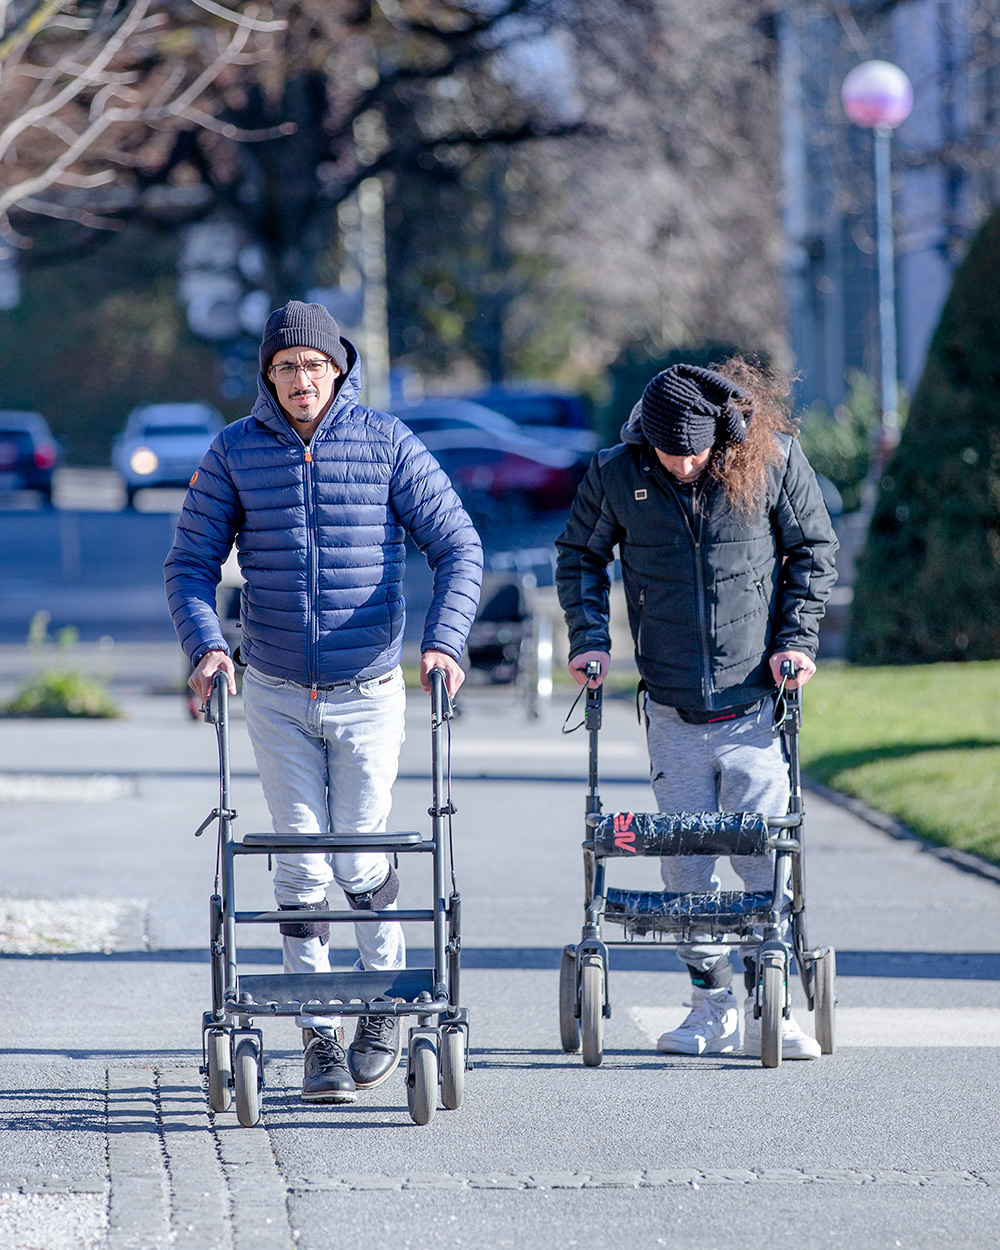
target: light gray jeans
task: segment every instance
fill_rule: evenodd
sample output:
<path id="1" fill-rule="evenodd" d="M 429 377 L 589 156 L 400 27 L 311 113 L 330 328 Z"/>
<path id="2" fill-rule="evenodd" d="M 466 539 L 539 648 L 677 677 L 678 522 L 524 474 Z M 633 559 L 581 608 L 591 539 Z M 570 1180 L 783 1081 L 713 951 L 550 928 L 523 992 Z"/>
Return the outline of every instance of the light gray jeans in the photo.
<path id="1" fill-rule="evenodd" d="M 309 688 L 248 669 L 242 682 L 247 727 L 275 833 L 380 833 L 386 829 L 400 748 L 404 739 L 405 687 L 400 667 L 386 677 L 326 691 L 311 699 Z M 274 894 L 278 905 L 321 903 L 332 881 L 354 895 L 378 887 L 385 879 L 390 865 L 384 852 L 341 854 L 306 853 L 275 855 Z M 354 924 L 360 956 L 358 967 L 377 971 L 405 966 L 405 945 L 402 927 L 395 922 Z M 283 965 L 286 973 L 330 971 L 329 946 L 318 937 L 300 938 L 283 935 Z M 332 1026 L 338 1022 L 330 1017 L 299 1016 L 299 1027 Z"/>
<path id="2" fill-rule="evenodd" d="M 675 709 L 646 700 L 647 740 L 651 765 L 652 786 L 660 812 L 702 811 L 759 812 L 771 817 L 786 814 L 789 796 L 789 776 L 779 736 L 772 732 L 770 700 L 766 700 L 759 719 L 754 713 L 734 720 L 693 726 L 682 721 Z M 677 892 L 713 892 L 721 889 L 714 856 L 678 856 L 661 858 L 661 875 L 667 890 Z M 749 891 L 771 891 L 774 883 L 774 854 L 763 856 L 732 856 L 729 861 Z M 680 958 L 701 973 L 713 967 L 728 948 L 706 941 L 677 947 Z M 782 938 L 787 930 L 788 889 L 787 882 Z M 752 945 L 741 948 L 743 956 L 754 954 Z"/>

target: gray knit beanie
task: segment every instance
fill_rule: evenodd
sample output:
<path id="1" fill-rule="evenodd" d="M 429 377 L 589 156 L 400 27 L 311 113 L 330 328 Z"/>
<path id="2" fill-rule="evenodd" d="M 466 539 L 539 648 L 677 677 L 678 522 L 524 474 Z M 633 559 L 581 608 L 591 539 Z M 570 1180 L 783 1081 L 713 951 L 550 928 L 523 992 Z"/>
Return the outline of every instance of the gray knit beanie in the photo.
<path id="1" fill-rule="evenodd" d="M 687 364 L 676 364 L 656 375 L 644 389 L 640 407 L 640 427 L 649 444 L 669 456 L 695 456 L 717 444 L 726 445 L 743 442 L 747 435 L 747 419 L 733 401 L 747 398 L 746 393 L 729 379 L 714 371 Z"/>
<path id="2" fill-rule="evenodd" d="M 275 354 L 282 349 L 294 347 L 310 347 L 327 355 L 343 374 L 347 372 L 347 352 L 337 323 L 326 308 L 319 304 L 292 300 L 271 313 L 266 322 L 259 354 L 261 372 L 265 375 Z"/>

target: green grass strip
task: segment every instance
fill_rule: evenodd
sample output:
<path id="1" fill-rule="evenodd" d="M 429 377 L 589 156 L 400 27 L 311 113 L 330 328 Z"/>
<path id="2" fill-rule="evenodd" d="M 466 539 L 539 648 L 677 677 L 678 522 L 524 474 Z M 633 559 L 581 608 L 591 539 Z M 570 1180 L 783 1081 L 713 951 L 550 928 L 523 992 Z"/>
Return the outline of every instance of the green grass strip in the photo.
<path id="1" fill-rule="evenodd" d="M 894 816 L 922 836 L 938 844 L 969 851 L 1000 865 L 1000 662 L 867 668 L 852 667 L 826 662 L 803 692 L 802 770 L 812 778 Z"/>

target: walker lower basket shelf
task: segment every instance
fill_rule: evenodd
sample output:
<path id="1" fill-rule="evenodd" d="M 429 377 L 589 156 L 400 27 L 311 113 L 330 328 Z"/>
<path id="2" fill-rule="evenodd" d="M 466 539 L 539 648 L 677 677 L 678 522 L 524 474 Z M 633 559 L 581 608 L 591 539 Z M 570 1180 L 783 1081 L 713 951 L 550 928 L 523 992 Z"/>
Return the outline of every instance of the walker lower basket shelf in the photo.
<path id="1" fill-rule="evenodd" d="M 379 971 L 258 975 L 238 976 L 235 1000 L 227 1000 L 226 1010 L 237 1015 L 269 1016 L 320 1015 L 352 1016 L 374 1014 L 437 1014 L 449 1008 L 448 998 L 435 995 L 434 971 L 428 967 Z"/>
<path id="2" fill-rule="evenodd" d="M 698 893 L 680 893 L 609 888 L 606 893 L 603 911 L 605 921 L 623 926 L 629 935 L 665 934 L 674 935 L 687 939 L 695 934 L 718 939 L 744 936 L 752 933 L 755 926 L 767 921 L 775 904 L 771 892 L 751 892 L 729 891 Z"/>

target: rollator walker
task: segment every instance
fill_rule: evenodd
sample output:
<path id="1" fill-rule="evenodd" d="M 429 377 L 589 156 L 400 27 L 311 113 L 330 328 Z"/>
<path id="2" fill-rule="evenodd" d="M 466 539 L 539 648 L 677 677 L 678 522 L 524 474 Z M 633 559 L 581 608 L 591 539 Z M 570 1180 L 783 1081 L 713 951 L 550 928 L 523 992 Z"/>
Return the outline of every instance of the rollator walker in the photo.
<path id="1" fill-rule="evenodd" d="M 676 947 L 697 941 L 729 946 L 756 945 L 757 980 L 754 992 L 754 1015 L 761 1020 L 761 1064 L 770 1069 L 781 1063 L 781 1021 L 790 1011 L 788 948 L 780 940 L 780 914 L 786 895 L 784 883 L 790 879 L 792 948 L 822 1054 L 832 1054 L 835 1046 L 836 958 L 833 946 L 811 947 L 805 933 L 804 819 L 798 737 L 801 725 L 801 691 L 785 688 L 797 669 L 785 660 L 775 710 L 789 767 L 790 797 L 787 813 L 724 812 L 603 814 L 598 789 L 598 739 L 602 721 L 602 688 L 587 689 L 583 724 L 589 734 L 589 773 L 584 842 L 585 916 L 580 943 L 563 949 L 560 968 L 559 1011 L 562 1048 L 567 1052 L 581 1051 L 585 1066 L 598 1066 L 602 1063 L 604 1021 L 612 1015 L 608 989 L 609 947 L 662 944 Z M 775 854 L 774 886 L 770 892 L 729 891 L 688 893 L 613 888 L 606 885 L 606 859 L 684 855 L 766 855 Z M 622 926 L 624 937 L 611 941 L 602 936 L 602 922 Z M 593 660 L 587 667 L 587 677 L 600 676 L 600 664 Z"/>
<path id="2" fill-rule="evenodd" d="M 200 837 L 213 821 L 218 821 L 218 845 L 214 891 L 210 900 L 211 1010 L 202 1015 L 203 1074 L 207 1074 L 210 1107 L 217 1113 L 229 1111 L 234 1100 L 238 1123 L 249 1127 L 259 1123 L 263 1085 L 263 1037 L 254 1019 L 284 1016 L 416 1016 L 417 1024 L 409 1029 L 406 1083 L 409 1114 L 416 1124 L 428 1124 L 439 1100 L 446 1110 L 461 1107 L 468 1060 L 469 1012 L 460 1005 L 461 899 L 455 883 L 452 849 L 450 778 L 446 746 L 453 710 L 441 669 L 430 672 L 432 795 L 430 838 L 418 832 L 390 832 L 364 835 L 247 833 L 240 840 L 233 834 L 234 811 L 230 790 L 228 687 L 224 673 L 216 674 L 204 717 L 216 726 L 219 752 L 220 801 L 195 833 Z M 240 856 L 303 852 L 355 852 L 361 850 L 390 854 L 428 854 L 432 857 L 433 897 L 431 908 L 372 911 L 342 910 L 237 910 L 236 863 Z M 329 973 L 244 975 L 238 969 L 236 933 L 238 925 L 285 924 L 298 920 L 348 924 L 388 922 L 428 922 L 433 928 L 433 967 L 377 971 L 334 971 Z"/>

